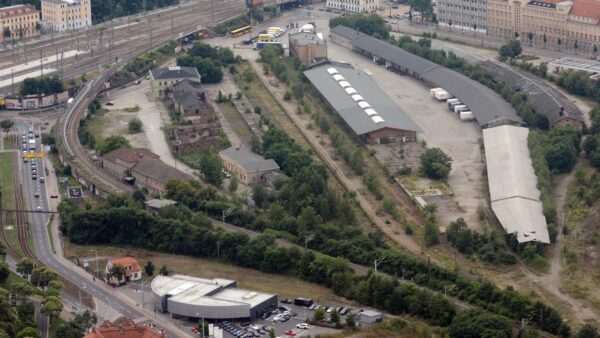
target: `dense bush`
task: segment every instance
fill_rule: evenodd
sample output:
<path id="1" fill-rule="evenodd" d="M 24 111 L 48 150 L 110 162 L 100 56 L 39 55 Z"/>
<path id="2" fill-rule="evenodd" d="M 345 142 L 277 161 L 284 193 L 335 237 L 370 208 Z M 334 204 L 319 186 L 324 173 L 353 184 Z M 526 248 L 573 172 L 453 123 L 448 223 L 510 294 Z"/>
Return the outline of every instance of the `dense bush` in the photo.
<path id="1" fill-rule="evenodd" d="M 423 153 L 420 158 L 420 170 L 428 177 L 434 179 L 446 179 L 451 169 L 452 158 L 446 154 L 439 148 L 430 148 Z"/>
<path id="2" fill-rule="evenodd" d="M 368 35 L 384 39 L 389 38 L 389 31 L 385 24 L 382 17 L 376 14 L 367 15 L 361 14 L 352 14 L 354 15 L 342 16 L 338 16 L 329 20 L 329 27 L 333 28 L 339 25 L 343 25 L 352 28 Z"/>
<path id="3" fill-rule="evenodd" d="M 102 141 L 97 145 L 96 149 L 99 155 L 104 155 L 114 150 L 121 148 L 130 148 L 131 146 L 128 140 L 122 136 L 118 135 L 111 135 Z"/>
<path id="4" fill-rule="evenodd" d="M 61 80 L 53 76 L 45 76 L 38 78 L 27 78 L 21 83 L 20 92 L 21 95 L 44 94 L 48 95 L 58 93 L 65 91 L 64 86 Z"/>
<path id="5" fill-rule="evenodd" d="M 187 67 L 196 67 L 202 78 L 202 83 L 217 83 L 221 81 L 223 76 L 222 67 L 228 65 L 233 64 L 235 60 L 233 53 L 229 48 L 221 48 L 217 49 L 203 42 L 196 42 L 188 51 L 186 55 L 181 56 L 177 58 L 177 65 Z"/>
<path id="6" fill-rule="evenodd" d="M 504 243 L 496 238 L 497 234 L 494 232 L 482 235 L 475 231 L 468 228 L 464 219 L 461 218 L 449 224 L 445 234 L 448 241 L 461 253 L 468 255 L 476 255 L 484 261 L 496 264 L 516 264 L 517 260 L 516 257 L 508 252 Z"/>

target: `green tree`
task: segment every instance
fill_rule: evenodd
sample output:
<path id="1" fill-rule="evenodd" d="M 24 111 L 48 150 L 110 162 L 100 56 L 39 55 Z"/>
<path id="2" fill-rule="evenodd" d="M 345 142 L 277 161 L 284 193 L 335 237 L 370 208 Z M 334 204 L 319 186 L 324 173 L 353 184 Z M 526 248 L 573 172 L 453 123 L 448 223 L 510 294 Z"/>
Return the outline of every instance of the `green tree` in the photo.
<path id="1" fill-rule="evenodd" d="M 7 119 L 5 119 L 0 121 L 0 128 L 2 128 L 6 134 L 7 133 L 14 127 L 14 121 Z"/>
<path id="2" fill-rule="evenodd" d="M 130 133 L 138 133 L 142 131 L 142 125 L 143 127 L 142 121 L 138 118 L 137 117 L 130 119 L 130 120 L 128 124 L 128 129 Z"/>
<path id="3" fill-rule="evenodd" d="M 120 282 L 125 275 L 126 271 L 124 266 L 120 264 L 116 264 L 111 268 L 110 273 L 111 277 L 115 277 L 118 282 Z"/>
<path id="4" fill-rule="evenodd" d="M 118 135 L 112 135 L 105 139 L 99 144 L 98 144 L 96 149 L 99 155 L 104 155 L 112 151 L 116 150 L 120 148 L 131 148 L 129 141 L 125 137 Z"/>
<path id="5" fill-rule="evenodd" d="M 330 317 L 330 318 L 333 323 L 338 324 L 340 321 L 340 316 L 338 312 L 335 309 L 331 312 Z"/>
<path id="6" fill-rule="evenodd" d="M 67 323 L 61 323 L 56 329 L 55 333 L 55 337 L 68 338 L 80 338 L 85 335 L 85 331 L 84 329 L 73 322 L 69 322 Z"/>
<path id="7" fill-rule="evenodd" d="M 449 338 L 484 338 L 488 337 L 503 338 L 508 338 L 512 337 L 512 328 L 508 319 L 501 316 L 485 313 L 480 310 L 468 310 L 458 314 L 453 320 L 448 330 Z"/>
<path id="8" fill-rule="evenodd" d="M 31 276 L 30 280 L 33 285 L 39 287 L 43 289 L 48 286 L 50 282 L 58 278 L 58 274 L 46 267 L 41 267 L 33 270 Z"/>
<path id="9" fill-rule="evenodd" d="M 164 276 L 168 276 L 170 273 L 170 271 L 166 265 L 164 265 L 160 268 L 159 273 L 160 275 Z"/>
<path id="10" fill-rule="evenodd" d="M 431 0 L 410 0 L 409 3 L 412 9 L 412 10 L 420 12 L 424 17 L 429 18 L 430 18 L 433 13 L 433 8 Z"/>
<path id="11" fill-rule="evenodd" d="M 519 41 L 517 40 L 512 40 L 507 43 L 501 46 L 499 50 L 499 57 L 501 61 L 505 61 L 507 59 L 512 59 L 518 56 L 522 53 L 522 48 Z"/>
<path id="12" fill-rule="evenodd" d="M 64 289 L 64 285 L 61 281 L 57 280 L 53 280 L 48 283 L 48 291 L 46 292 L 49 292 L 58 296 L 63 289 Z"/>
<path id="13" fill-rule="evenodd" d="M 426 223 L 424 229 L 424 237 L 425 245 L 429 247 L 434 245 L 439 244 L 439 230 L 438 226 L 435 222 L 431 221 L 426 221 Z"/>
<path id="14" fill-rule="evenodd" d="M 325 319 L 326 313 L 324 309 L 325 308 L 320 308 L 316 310 L 313 316 L 313 319 L 318 322 L 319 321 Z"/>
<path id="15" fill-rule="evenodd" d="M 36 267 L 36 262 L 32 259 L 25 257 L 24 257 L 17 263 L 16 272 L 27 278 L 32 274 L 32 272 Z"/>
<path id="16" fill-rule="evenodd" d="M 199 160 L 199 168 L 202 173 L 208 182 L 220 187 L 223 181 L 223 166 L 221 161 L 218 155 L 214 150 L 210 149 L 206 149 L 201 152 Z"/>
<path id="17" fill-rule="evenodd" d="M 269 331 L 269 338 L 276 338 L 276 336 L 274 328 L 271 328 Z"/>
<path id="18" fill-rule="evenodd" d="M 238 188 L 238 180 L 237 175 L 233 174 L 230 180 L 228 190 L 232 193 L 236 192 Z"/>
<path id="19" fill-rule="evenodd" d="M 98 320 L 96 314 L 88 310 L 85 310 L 84 312 L 80 314 L 76 314 L 72 321 L 74 323 L 79 327 L 86 331 L 87 331 L 96 324 L 97 324 Z"/>
<path id="20" fill-rule="evenodd" d="M 35 288 L 29 283 L 25 281 L 20 281 L 12 284 L 12 289 L 13 291 L 16 295 L 18 299 L 23 300 L 24 300 L 35 292 Z"/>
<path id="21" fill-rule="evenodd" d="M 448 175 L 451 169 L 451 165 L 452 161 L 451 157 L 445 154 L 441 149 L 437 148 L 430 148 L 423 153 L 420 158 L 421 169 L 425 175 L 433 179 L 445 179 Z"/>
<path id="22" fill-rule="evenodd" d="M 63 308 L 63 304 L 61 299 L 57 296 L 46 296 L 42 299 L 41 308 L 41 312 L 46 314 L 52 319 L 59 315 L 61 312 Z"/>
<path id="23" fill-rule="evenodd" d="M 40 336 L 35 328 L 31 327 L 24 327 L 16 336 L 16 338 L 40 338 Z"/>
<path id="24" fill-rule="evenodd" d="M 145 272 L 147 277 L 151 277 L 154 275 L 155 267 L 155 266 L 152 261 L 149 260 L 146 264 L 144 268 Z"/>
<path id="25" fill-rule="evenodd" d="M 356 320 L 355 315 L 353 312 L 350 312 L 346 317 L 346 325 L 351 328 L 354 328 L 356 324 Z"/>
<path id="26" fill-rule="evenodd" d="M 581 327 L 581 328 L 575 337 L 576 338 L 600 338 L 600 335 L 595 327 L 589 324 L 585 324 L 585 325 Z"/>

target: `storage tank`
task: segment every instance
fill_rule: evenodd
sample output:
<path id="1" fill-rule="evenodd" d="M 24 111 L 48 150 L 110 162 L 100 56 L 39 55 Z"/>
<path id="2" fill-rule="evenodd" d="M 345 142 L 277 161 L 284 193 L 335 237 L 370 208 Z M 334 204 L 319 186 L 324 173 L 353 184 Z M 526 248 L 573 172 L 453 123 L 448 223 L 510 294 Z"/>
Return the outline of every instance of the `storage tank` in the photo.
<path id="1" fill-rule="evenodd" d="M 460 113 L 459 112 L 468 110 L 467 106 L 465 105 L 456 105 L 454 108 L 454 112 L 456 113 Z"/>
<path id="2" fill-rule="evenodd" d="M 460 119 L 464 121 L 474 120 L 474 116 L 472 112 L 473 111 L 467 110 L 460 112 Z"/>

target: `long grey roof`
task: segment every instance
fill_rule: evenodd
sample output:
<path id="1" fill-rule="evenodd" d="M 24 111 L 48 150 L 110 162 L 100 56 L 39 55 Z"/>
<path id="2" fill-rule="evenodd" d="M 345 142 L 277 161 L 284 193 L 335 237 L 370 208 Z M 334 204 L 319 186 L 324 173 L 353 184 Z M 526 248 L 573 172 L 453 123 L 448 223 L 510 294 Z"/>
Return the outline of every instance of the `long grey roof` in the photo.
<path id="1" fill-rule="evenodd" d="M 527 94 L 528 101 L 536 112 L 545 116 L 548 120 L 552 124 L 566 117 L 570 117 L 583 122 L 584 120 L 582 112 L 569 100 L 561 93 L 552 87 L 547 85 L 542 84 L 535 80 L 531 79 L 529 75 L 522 72 L 507 65 L 503 65 L 490 61 L 485 61 L 478 64 L 492 74 L 496 80 L 499 80 L 509 85 L 513 90 L 522 92 Z"/>
<path id="2" fill-rule="evenodd" d="M 351 65 L 337 62 L 323 63 L 304 72 L 305 75 L 328 102 L 337 112 L 357 135 L 361 135 L 386 128 L 392 128 L 405 130 L 420 131 L 418 127 L 402 109 L 386 94 L 382 90 L 369 75 L 360 70 L 354 69 Z M 347 88 L 354 88 L 356 94 L 347 93 Z M 344 78 L 338 81 L 333 75 L 338 75 Z M 379 115 L 380 119 L 372 118 Z M 365 104 L 359 102 L 366 102 L 369 107 Z M 357 97 L 352 95 L 361 95 Z"/>
<path id="3" fill-rule="evenodd" d="M 358 31 L 343 25 L 338 25 L 330 30 L 330 33 L 334 33 L 348 39 L 353 39 L 359 36 L 364 34 Z"/>
<path id="4" fill-rule="evenodd" d="M 362 35 L 350 42 L 355 47 L 369 52 L 384 59 L 408 69 L 419 75 L 437 67 L 442 67 L 437 64 L 414 54 L 410 53 L 403 49 L 381 40 L 372 37 L 368 35 Z"/>
<path id="5" fill-rule="evenodd" d="M 507 121 L 520 124 L 522 120 L 517 114 L 513 107 L 500 96 L 486 86 L 455 71 L 439 65 L 419 56 L 410 53 L 399 47 L 386 42 L 355 31 L 356 37 L 350 42 L 355 49 L 380 57 L 405 70 L 412 76 L 419 78 L 444 89 L 467 105 L 474 115 L 480 126 L 485 127 Z M 353 36 L 347 30 L 353 30 L 347 27 L 343 28 L 333 28 L 344 31 L 349 36 Z"/>
<path id="6" fill-rule="evenodd" d="M 248 172 L 264 171 L 273 170 L 278 170 L 279 168 L 278 164 L 272 159 L 266 159 L 259 155 L 245 148 L 230 147 L 219 152 L 220 155 L 228 157 L 233 160 L 239 164 Z"/>
<path id="7" fill-rule="evenodd" d="M 172 67 L 157 68 L 150 70 L 151 78 L 155 80 L 176 79 L 197 78 L 198 81 L 200 81 L 200 75 L 198 71 L 195 67 L 183 67 L 176 66 Z"/>

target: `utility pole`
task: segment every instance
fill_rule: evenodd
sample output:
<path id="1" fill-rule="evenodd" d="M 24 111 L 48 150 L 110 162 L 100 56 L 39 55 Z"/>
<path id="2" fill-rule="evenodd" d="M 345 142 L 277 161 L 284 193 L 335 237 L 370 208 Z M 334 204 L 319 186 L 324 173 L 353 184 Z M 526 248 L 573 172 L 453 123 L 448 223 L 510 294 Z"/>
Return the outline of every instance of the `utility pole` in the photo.
<path id="1" fill-rule="evenodd" d="M 153 43 L 153 33 L 152 28 L 151 17 L 149 16 L 147 16 L 148 22 L 150 33 L 150 49 L 152 49 Z"/>
<path id="2" fill-rule="evenodd" d="M 173 39 L 174 37 L 174 16 L 172 16 L 171 19 L 171 33 Z"/>
<path id="3" fill-rule="evenodd" d="M 212 25 L 214 21 L 214 0 L 212 0 L 211 3 L 211 21 L 210 19 L 211 25 Z"/>
<path id="4" fill-rule="evenodd" d="M 14 68 L 11 68 L 11 94 L 14 94 Z"/>
<path id="5" fill-rule="evenodd" d="M 40 68 L 41 76 L 43 76 L 43 50 L 40 50 Z"/>
<path id="6" fill-rule="evenodd" d="M 60 78 L 62 82 L 63 79 L 63 60 L 64 52 L 61 52 L 60 61 Z M 58 54 L 57 57 L 58 59 Z"/>

